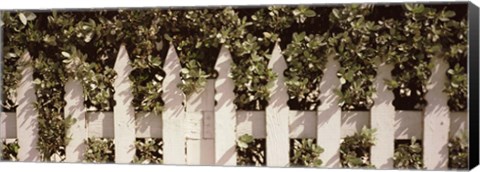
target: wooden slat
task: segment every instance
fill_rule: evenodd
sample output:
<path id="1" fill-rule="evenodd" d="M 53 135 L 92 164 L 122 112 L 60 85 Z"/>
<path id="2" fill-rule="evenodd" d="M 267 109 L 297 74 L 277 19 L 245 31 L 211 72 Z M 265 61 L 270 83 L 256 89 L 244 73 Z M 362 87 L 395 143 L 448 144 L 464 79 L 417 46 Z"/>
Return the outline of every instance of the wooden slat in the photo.
<path id="1" fill-rule="evenodd" d="M 139 138 L 162 138 L 162 115 L 157 114 L 150 112 L 137 112 L 136 115 L 136 137 Z"/>
<path id="2" fill-rule="evenodd" d="M 377 73 L 374 84 L 376 91 L 372 97 L 374 104 L 371 109 L 370 117 L 371 124 L 371 128 L 376 129 L 376 141 L 375 145 L 371 149 L 371 160 L 372 164 L 381 169 L 389 169 L 393 168 L 393 163 L 394 163 L 392 158 L 394 153 L 394 120 L 395 108 L 392 103 L 395 98 L 391 90 L 388 89 L 388 85 L 386 85 L 385 80 L 389 80 L 392 78 L 391 73 L 394 67 L 391 65 L 378 59 L 376 62 L 377 66 L 378 66 Z"/>
<path id="3" fill-rule="evenodd" d="M 91 138 L 109 138 L 113 139 L 114 137 L 114 116 L 113 112 L 88 112 L 86 113 L 87 123 L 88 137 Z"/>
<path id="4" fill-rule="evenodd" d="M 468 128 L 468 113 L 466 112 L 451 112 L 450 117 L 450 122 L 451 120 L 450 127 L 450 137 L 460 136 L 463 132 L 467 132 Z"/>
<path id="5" fill-rule="evenodd" d="M 14 112 L 1 112 L 0 115 L 0 139 L 12 139 L 17 138 L 16 118 L 16 113 Z"/>
<path id="6" fill-rule="evenodd" d="M 173 45 L 170 45 L 164 65 L 164 70 L 166 74 L 162 86 L 163 91 L 162 98 L 165 103 L 165 108 L 163 114 L 163 124 L 164 156 L 163 154 L 165 164 L 174 165 L 186 164 L 186 156 L 185 147 L 186 143 L 185 130 L 185 110 L 182 104 L 184 100 L 184 95 L 182 91 L 178 86 L 181 82 L 180 72 L 181 70 L 181 65 Z"/>
<path id="7" fill-rule="evenodd" d="M 261 139 L 266 138 L 266 120 L 265 111 L 237 111 L 237 119 L 236 130 L 237 138 L 245 134 L 247 134 L 251 135 L 255 138 Z"/>
<path id="8" fill-rule="evenodd" d="M 214 152 L 215 148 L 214 140 L 212 139 L 193 139 L 187 141 L 187 147 L 188 153 L 187 160 L 188 164 L 193 165 L 214 165 L 215 163 L 214 159 L 215 160 L 213 152 Z"/>
<path id="9" fill-rule="evenodd" d="M 70 117 L 76 121 L 71 126 L 67 131 L 67 136 L 71 138 L 66 147 L 65 151 L 66 157 L 65 162 L 82 162 L 84 159 L 84 155 L 86 148 L 85 139 L 86 141 L 87 136 L 86 119 L 85 115 L 86 111 L 84 104 L 84 100 L 82 83 L 78 80 L 69 80 L 65 85 L 65 99 L 66 103 L 64 112 L 65 118 Z"/>
<path id="10" fill-rule="evenodd" d="M 316 126 L 317 116 L 317 112 L 315 111 L 295 111 L 291 110 L 289 114 L 289 127 L 290 135 L 289 133 L 290 138 L 316 138 L 317 136 Z"/>
<path id="11" fill-rule="evenodd" d="M 17 121 L 16 119 L 17 127 L 17 132 L 18 142 L 21 149 L 19 149 L 17 157 L 19 158 L 19 161 L 28 162 L 36 162 L 40 161 L 40 154 L 37 148 L 38 134 L 39 129 L 38 118 L 38 112 L 34 109 L 34 104 L 37 100 L 34 87 L 33 80 L 33 73 L 32 58 L 29 53 L 26 53 L 21 57 L 20 62 L 23 64 L 28 64 L 25 66 L 20 66 L 21 70 L 21 74 L 22 78 L 18 84 L 17 91 L 17 103 L 18 105 L 16 109 Z"/>
<path id="12" fill-rule="evenodd" d="M 209 79 L 206 84 L 204 88 L 198 93 L 193 94 L 187 98 L 186 108 L 187 130 L 186 137 L 187 135 L 187 164 L 194 165 L 214 165 L 215 160 L 214 158 L 214 154 L 215 148 L 205 143 L 213 143 L 214 141 L 205 137 L 205 133 L 210 133 L 210 139 L 213 134 L 213 128 L 214 94 L 214 79 Z"/>
<path id="13" fill-rule="evenodd" d="M 272 87 L 269 88 L 270 94 L 270 98 L 268 106 L 266 108 L 266 129 L 267 133 L 266 144 L 266 148 L 267 166 L 272 166 L 285 167 L 289 165 L 289 109 L 287 102 L 289 98 L 287 91 L 287 87 L 285 84 L 285 79 L 284 72 L 287 68 L 287 65 L 283 56 L 282 57 L 281 49 L 278 42 L 273 49 L 272 56 L 268 64 L 268 68 L 272 70 L 277 76 L 272 83 Z"/>
<path id="14" fill-rule="evenodd" d="M 321 93 L 319 97 L 322 103 L 318 108 L 317 127 L 317 144 L 326 150 L 319 156 L 324 162 L 321 166 L 332 168 L 340 168 L 340 156 L 339 152 L 341 135 L 341 108 L 338 106 L 339 96 L 335 94 L 334 89 L 340 89 L 340 82 L 337 76 L 337 72 L 340 68 L 340 64 L 333 59 L 333 55 L 329 55 L 328 60 L 320 86 Z"/>
<path id="15" fill-rule="evenodd" d="M 448 101 L 448 95 L 442 91 L 447 80 L 446 72 L 448 68 L 448 63 L 442 58 L 436 57 L 431 59 L 431 63 L 435 65 L 432 71 L 432 75 L 429 79 L 427 86 L 428 93 L 424 96 L 428 103 L 424 110 L 424 121 L 423 154 L 424 154 L 423 158 L 426 169 L 431 170 L 433 169 L 438 170 L 444 170 L 448 169 L 448 144 L 450 124 Z"/>
<path id="16" fill-rule="evenodd" d="M 423 116 L 421 111 L 396 111 L 394 117 L 394 138 L 398 140 L 407 140 L 413 138 L 411 137 L 415 137 L 418 139 L 422 139 L 423 137 L 423 128 L 422 130 L 423 124 Z"/>
<path id="17" fill-rule="evenodd" d="M 364 126 L 369 127 L 370 125 L 370 112 L 366 111 L 345 111 L 347 112 L 342 112 L 341 123 L 341 138 L 347 137 L 352 135 L 361 131 Z"/>
<path id="18" fill-rule="evenodd" d="M 237 137 L 235 131 L 237 125 L 236 120 L 237 118 L 235 110 L 236 108 L 233 102 L 235 97 L 234 91 L 234 81 L 228 76 L 231 72 L 232 58 L 230 53 L 226 47 L 222 47 L 218 58 L 215 65 L 215 69 L 218 73 L 217 79 L 215 81 L 215 94 L 214 98 L 217 103 L 215 107 L 214 120 L 215 121 L 214 126 L 215 143 L 215 165 L 226 165 L 231 166 L 236 165 L 236 139 Z"/>
<path id="19" fill-rule="evenodd" d="M 115 145 L 115 163 L 129 163 L 132 161 L 135 154 L 135 115 L 134 108 L 132 104 L 133 96 L 131 88 L 132 83 L 129 78 L 130 73 L 132 69 L 127 51 L 123 44 L 120 48 L 114 67 L 114 69 L 117 74 L 114 84 L 115 91 L 114 96 L 116 103 L 113 110 L 114 112 L 114 131 L 115 137 L 114 141 Z"/>

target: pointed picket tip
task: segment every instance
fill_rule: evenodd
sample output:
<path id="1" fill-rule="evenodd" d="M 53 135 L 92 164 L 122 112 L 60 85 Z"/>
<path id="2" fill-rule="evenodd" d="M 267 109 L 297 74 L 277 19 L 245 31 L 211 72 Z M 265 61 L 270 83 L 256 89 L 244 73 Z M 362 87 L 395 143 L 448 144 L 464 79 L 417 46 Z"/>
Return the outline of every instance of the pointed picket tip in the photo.
<path id="1" fill-rule="evenodd" d="M 131 69 L 129 56 L 127 51 L 125 45 L 122 44 L 119 49 L 116 60 L 114 66 L 114 71 L 116 71 L 118 75 L 123 74 L 127 74 L 131 72 Z"/>
<path id="2" fill-rule="evenodd" d="M 277 42 L 274 47 L 273 51 L 272 52 L 272 56 L 268 64 L 268 68 L 270 68 L 276 73 L 283 75 L 284 72 L 287 68 L 288 67 L 284 57 L 283 57 L 281 48 L 278 42 Z"/>
<path id="3" fill-rule="evenodd" d="M 230 71 L 231 66 L 233 62 L 233 60 L 229 51 L 225 46 L 222 46 L 222 47 L 219 53 L 219 56 L 216 61 L 214 68 L 219 74 L 220 75 L 228 75 L 228 73 L 221 72 L 224 71 Z"/>

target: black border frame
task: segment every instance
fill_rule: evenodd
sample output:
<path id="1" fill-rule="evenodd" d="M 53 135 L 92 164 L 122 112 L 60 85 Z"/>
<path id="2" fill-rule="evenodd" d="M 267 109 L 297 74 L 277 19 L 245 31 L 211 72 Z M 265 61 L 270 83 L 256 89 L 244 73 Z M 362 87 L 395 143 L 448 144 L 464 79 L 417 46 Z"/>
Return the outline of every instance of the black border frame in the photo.
<path id="1" fill-rule="evenodd" d="M 479 164 L 479 78 L 479 14 L 479 9 L 476 5 L 469 1 L 468 12 L 468 24 L 469 28 L 468 33 L 468 61 L 469 67 L 468 71 L 469 89 L 468 88 L 469 96 L 468 109 L 469 127 L 469 169 L 471 170 Z"/>

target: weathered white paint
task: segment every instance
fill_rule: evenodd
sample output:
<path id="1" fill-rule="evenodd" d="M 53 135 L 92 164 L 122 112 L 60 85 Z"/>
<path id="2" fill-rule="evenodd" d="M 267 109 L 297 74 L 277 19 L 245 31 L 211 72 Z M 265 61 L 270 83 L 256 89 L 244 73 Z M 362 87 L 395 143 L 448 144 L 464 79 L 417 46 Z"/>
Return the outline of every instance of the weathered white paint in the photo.
<path id="1" fill-rule="evenodd" d="M 361 131 L 364 126 L 370 128 L 370 112 L 366 111 L 343 111 L 341 117 L 341 138 L 347 137 L 352 135 Z"/>
<path id="2" fill-rule="evenodd" d="M 232 58 L 230 53 L 226 47 L 222 47 L 218 58 L 215 65 L 215 69 L 218 74 L 217 78 L 215 81 L 215 95 L 214 97 L 216 104 L 214 112 L 214 124 L 215 134 L 214 132 L 215 140 L 215 165 L 222 165 L 231 166 L 236 165 L 236 134 L 235 130 L 237 125 L 236 120 L 235 104 L 233 103 L 235 96 L 234 91 L 234 81 L 228 76 L 231 72 Z"/>
<path id="3" fill-rule="evenodd" d="M 137 112 L 136 115 L 136 137 L 139 138 L 162 138 L 162 116 L 161 114 L 157 114 L 150 112 Z"/>
<path id="4" fill-rule="evenodd" d="M 210 132 L 212 136 L 213 125 L 212 123 L 214 107 L 214 80 L 209 79 L 206 84 L 204 88 L 199 92 L 192 95 L 187 98 L 186 109 L 187 109 L 186 116 L 187 132 L 186 130 L 187 142 L 187 164 L 194 165 L 214 165 L 215 163 L 214 154 L 213 139 L 206 139 L 204 134 Z M 209 123 L 211 125 L 204 125 Z"/>
<path id="5" fill-rule="evenodd" d="M 278 43 L 274 47 L 271 58 L 268 64 L 268 68 L 272 70 L 277 76 L 272 82 L 272 87 L 269 88 L 270 94 L 270 98 L 268 106 L 266 108 L 266 129 L 267 133 L 266 144 L 266 158 L 267 166 L 278 167 L 285 167 L 289 165 L 289 108 L 287 104 L 289 97 L 287 91 L 287 87 L 285 84 L 285 79 L 284 72 L 287 68 L 287 65 L 283 56 L 282 57 L 281 49 Z"/>
<path id="6" fill-rule="evenodd" d="M 16 113 L 14 112 L 1 112 L 0 115 L 0 139 L 10 139 L 17 138 L 16 116 Z"/>
<path id="7" fill-rule="evenodd" d="M 415 137 L 418 139 L 422 139 L 423 137 L 423 115 L 421 111 L 396 111 L 394 115 L 394 124 L 393 128 L 394 134 L 394 138 L 397 140 L 407 140 L 413 138 L 411 137 Z"/>
<path id="8" fill-rule="evenodd" d="M 261 139 L 266 138 L 266 120 L 265 111 L 237 111 L 236 132 L 237 138 L 245 134 L 247 134 L 251 135 L 255 138 Z"/>
<path id="9" fill-rule="evenodd" d="M 424 121 L 423 154 L 424 154 L 423 158 L 426 169 L 444 170 L 448 169 L 448 146 L 450 122 L 449 113 L 449 108 L 447 103 L 448 99 L 448 95 L 443 92 L 444 88 L 444 85 L 448 79 L 446 73 L 449 64 L 443 59 L 437 58 L 432 58 L 430 62 L 436 65 L 432 70 L 432 75 L 429 79 L 427 86 L 428 91 L 425 98 L 428 103 L 424 110 Z"/>
<path id="10" fill-rule="evenodd" d="M 267 145 L 267 156 L 271 156 L 268 152 L 277 151 L 278 155 L 273 158 L 283 159 L 279 162 L 284 162 L 287 157 L 281 145 L 288 145 L 288 138 L 317 138 L 317 143 L 326 150 L 321 155 L 325 167 L 339 167 L 339 154 L 340 138 L 358 131 L 365 125 L 377 128 L 376 145 L 371 150 L 372 163 L 379 168 L 388 169 L 392 167 L 393 145 L 395 139 L 409 139 L 413 136 L 423 140 L 425 165 L 430 169 L 445 169 L 447 160 L 447 140 L 449 136 L 455 136 L 467 130 L 467 112 L 449 112 L 447 104 L 448 97 L 442 92 L 446 78 L 445 73 L 448 66 L 445 62 L 433 61 L 437 65 L 429 82 L 427 98 L 428 105 L 424 112 L 416 111 L 394 111 L 392 104 L 393 94 L 387 90 L 383 80 L 390 78 L 391 66 L 380 63 L 375 84 L 377 92 L 373 97 L 375 103 L 370 112 L 341 112 L 338 106 L 338 97 L 332 91 L 341 87 L 336 73 L 340 66 L 330 56 L 320 88 L 322 104 L 317 112 L 305 111 L 291 111 L 277 119 L 280 113 L 273 113 L 269 110 L 282 111 L 287 102 L 281 103 L 281 96 L 274 98 L 283 91 L 271 87 L 272 95 L 270 107 L 265 111 L 235 111 L 233 81 L 229 77 L 232 57 L 226 48 L 222 48 L 215 67 L 219 74 L 216 80 L 209 80 L 204 90 L 195 98 L 188 99 L 185 109 L 182 103 L 184 96 L 177 86 L 180 82 L 178 57 L 171 45 L 165 65 L 166 77 L 163 84 L 165 105 L 165 114 L 157 115 L 150 112 L 142 112 L 132 115 L 130 85 L 127 75 L 131 69 L 128 65 L 128 57 L 124 48 L 121 48 L 115 69 L 118 74 L 115 83 L 117 105 L 113 112 L 85 112 L 82 101 L 82 89 L 78 81 L 69 80 L 65 86 L 67 104 L 65 108 L 65 116 L 72 115 L 77 121 L 67 133 L 73 138 L 67 148 L 67 162 L 80 162 L 82 158 L 82 137 L 113 138 L 119 142 L 114 146 L 125 158 L 116 161 L 119 163 L 129 162 L 133 156 L 125 156 L 135 151 L 127 146 L 133 146 L 134 138 L 163 138 L 165 142 L 164 149 L 165 164 L 226 165 L 236 165 L 235 139 L 244 134 L 250 134 L 257 138 L 265 138 L 278 141 Z M 11 141 L 18 137 L 21 148 L 19 155 L 20 161 L 39 161 L 39 152 L 35 149 L 38 129 L 37 114 L 33 108 L 33 104 L 36 100 L 32 80 L 32 66 L 23 66 L 22 71 L 22 79 L 18 86 L 17 113 L 0 113 L 0 138 Z M 283 65 L 273 65 L 274 55 L 269 66 L 282 77 L 283 71 L 279 68 Z M 28 53 L 22 56 L 22 61 L 29 65 L 31 58 Z M 282 163 L 280 165 L 269 163 L 268 166 L 287 166 Z M 283 82 L 277 81 L 275 86 L 282 86 Z M 283 119 L 287 119 L 287 130 L 285 127 Z M 277 46 L 274 54 L 278 54 L 280 50 Z M 281 124 L 273 127 L 269 124 Z M 272 135 L 266 133 L 269 129 Z M 122 145 L 128 149 L 121 149 Z"/>
<path id="11" fill-rule="evenodd" d="M 71 139 L 66 147 L 65 151 L 66 157 L 65 162 L 82 162 L 84 159 L 84 155 L 86 148 L 85 141 L 87 137 L 86 118 L 85 116 L 86 110 L 84 103 L 83 89 L 81 81 L 70 79 L 65 85 L 65 97 L 66 105 L 64 109 L 64 114 L 66 118 L 70 117 L 76 121 L 71 126 L 67 131 L 67 136 Z"/>
<path id="12" fill-rule="evenodd" d="M 450 115 L 450 137 L 460 136 L 461 135 L 465 132 L 468 132 L 468 113 L 466 112 L 451 112 Z"/>
<path id="13" fill-rule="evenodd" d="M 338 106 L 339 96 L 335 94 L 334 89 L 340 89 L 340 82 L 337 76 L 337 72 L 340 68 L 340 64 L 333 59 L 333 55 L 329 55 L 328 60 L 320 86 L 320 90 L 321 92 L 320 96 L 321 104 L 318 108 L 317 127 L 317 144 L 326 150 L 319 156 L 324 162 L 321 166 L 332 168 L 340 168 L 340 156 L 339 152 L 341 135 L 341 108 Z"/>
<path id="14" fill-rule="evenodd" d="M 388 85 L 386 85 L 385 80 L 389 80 L 392 78 L 391 73 L 394 67 L 394 66 L 381 61 L 377 59 L 376 64 L 378 68 L 377 70 L 382 72 L 377 72 L 374 84 L 376 91 L 372 97 L 374 104 L 371 109 L 371 114 L 370 120 L 371 128 L 376 129 L 376 141 L 375 145 L 371 149 L 371 161 L 374 165 L 380 169 L 388 169 L 393 168 L 394 141 L 394 120 L 395 108 L 392 103 L 395 98 L 392 91 L 388 89 Z"/>
<path id="15" fill-rule="evenodd" d="M 20 63 L 25 65 L 19 66 L 22 76 L 17 88 L 17 103 L 18 105 L 16 109 L 17 118 L 16 122 L 17 126 L 17 134 L 19 146 L 23 149 L 19 149 L 17 157 L 18 157 L 19 161 L 28 162 L 36 162 L 40 161 L 40 154 L 37 148 L 37 142 L 39 138 L 38 133 L 39 129 L 38 118 L 38 113 L 35 109 L 34 104 L 37 100 L 33 80 L 33 64 L 32 58 L 29 53 L 25 53 L 19 60 Z"/>
<path id="16" fill-rule="evenodd" d="M 290 138 L 316 138 L 317 136 L 316 126 L 317 124 L 317 112 L 315 111 L 296 111 L 290 110 L 289 117 L 289 129 L 290 135 L 289 133 Z"/>
<path id="17" fill-rule="evenodd" d="M 170 45 L 164 65 L 164 70 L 166 74 L 162 86 L 163 91 L 162 98 L 165 103 L 163 115 L 163 138 L 164 142 L 163 149 L 164 164 L 173 165 L 180 165 L 186 163 L 186 153 L 185 148 L 186 148 L 185 125 L 185 110 L 183 105 L 184 95 L 182 91 L 178 86 L 181 82 L 180 72 L 181 70 L 181 65 L 177 54 L 173 45 Z"/>
<path id="18" fill-rule="evenodd" d="M 87 111 L 86 116 L 87 121 L 86 122 L 88 134 L 87 133 L 88 138 L 108 138 L 113 139 L 114 137 L 114 113 L 112 112 L 88 112 Z"/>
<path id="19" fill-rule="evenodd" d="M 132 161 L 135 154 L 135 115 L 134 108 L 132 104 L 133 99 L 133 95 L 131 89 L 132 84 L 129 78 L 130 73 L 132 70 L 128 54 L 124 45 L 123 44 L 120 48 L 114 67 L 117 74 L 114 84 L 115 91 L 114 96 L 114 100 L 117 102 L 113 109 L 114 113 L 114 131 L 115 137 L 114 141 L 115 145 L 115 163 L 129 163 Z"/>

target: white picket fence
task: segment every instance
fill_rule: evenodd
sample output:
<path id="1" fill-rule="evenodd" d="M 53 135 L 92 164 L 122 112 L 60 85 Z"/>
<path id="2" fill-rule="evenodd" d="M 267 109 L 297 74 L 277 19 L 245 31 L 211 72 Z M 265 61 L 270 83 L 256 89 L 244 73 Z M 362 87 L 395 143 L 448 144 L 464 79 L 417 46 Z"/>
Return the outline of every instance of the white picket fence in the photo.
<path id="1" fill-rule="evenodd" d="M 237 111 L 234 102 L 234 83 L 228 76 L 231 69 L 232 57 L 226 48 L 221 49 L 215 68 L 219 74 L 217 78 L 208 80 L 207 86 L 201 92 L 193 94 L 183 105 L 185 98 L 182 92 L 177 86 L 181 81 L 180 74 L 181 66 L 174 47 L 170 46 L 164 66 L 166 74 L 163 84 L 165 109 L 160 116 L 149 112 L 134 112 L 132 104 L 131 82 L 128 77 L 131 70 L 128 55 L 124 46 L 120 48 L 114 68 L 118 75 L 114 83 L 116 104 L 112 112 L 87 112 L 83 102 L 83 91 L 80 81 L 71 80 L 65 85 L 66 99 L 65 115 L 71 115 L 77 120 L 67 133 L 72 139 L 66 149 L 66 162 L 82 162 L 86 147 L 85 140 L 90 137 L 115 138 L 115 163 L 131 163 L 135 153 L 134 142 L 136 138 L 163 138 L 164 142 L 163 150 L 164 164 L 225 165 L 232 166 L 236 165 L 236 139 L 247 132 L 257 138 L 266 138 L 266 152 L 267 166 L 289 166 L 289 138 L 317 138 L 317 144 L 326 150 L 320 155 L 325 167 L 340 167 L 339 149 L 342 138 L 360 130 L 365 125 L 376 129 L 376 145 L 371 148 L 371 161 L 377 168 L 386 169 L 393 168 L 394 140 L 399 139 L 409 139 L 413 136 L 422 140 L 425 165 L 427 169 L 446 169 L 448 161 L 448 137 L 467 129 L 467 112 L 450 112 L 447 103 L 448 97 L 442 91 L 447 78 L 445 74 L 449 64 L 439 59 L 433 59 L 436 65 L 429 83 L 426 98 L 428 105 L 423 111 L 395 111 L 392 102 L 394 98 L 393 93 L 387 89 L 383 79 L 390 79 L 393 66 L 378 62 L 378 73 L 375 85 L 377 91 L 374 97 L 375 104 L 370 112 L 342 112 L 338 105 L 338 97 L 333 91 L 341 86 L 336 74 L 340 66 L 330 55 L 320 87 L 322 104 L 317 111 L 291 111 L 287 105 L 288 98 L 283 73 L 287 66 L 281 53 L 280 47 L 276 45 L 268 65 L 278 76 L 271 90 L 270 104 L 265 111 Z M 33 84 L 32 67 L 28 66 L 22 70 L 22 79 L 17 89 L 18 107 L 15 113 L 0 113 L 0 138 L 4 139 L 17 138 L 20 146 L 18 157 L 20 161 L 39 161 L 39 153 L 36 148 L 38 136 L 37 113 L 32 105 L 36 101 Z M 30 56 L 27 52 L 22 59 L 29 60 Z"/>

